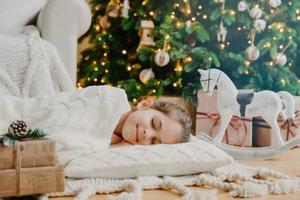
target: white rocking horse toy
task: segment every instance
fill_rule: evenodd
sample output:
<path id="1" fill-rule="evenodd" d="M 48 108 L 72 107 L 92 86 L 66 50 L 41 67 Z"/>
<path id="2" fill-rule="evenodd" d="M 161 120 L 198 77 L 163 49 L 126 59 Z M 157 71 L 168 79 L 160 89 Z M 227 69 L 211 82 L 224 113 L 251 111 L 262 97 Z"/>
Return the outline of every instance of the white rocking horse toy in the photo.
<path id="1" fill-rule="evenodd" d="M 205 95 L 211 96 L 216 85 L 218 89 L 218 93 L 217 106 L 221 121 L 219 130 L 215 138 L 212 140 L 205 135 L 199 134 L 200 138 L 210 141 L 237 158 L 253 158 L 260 159 L 269 157 L 284 150 L 292 147 L 300 143 L 300 137 L 294 138 L 295 141 L 288 142 L 285 144 L 280 132 L 279 126 L 277 122 L 277 118 L 281 113 L 284 118 L 294 118 L 294 109 L 291 108 L 294 106 L 294 98 L 288 93 L 283 91 L 277 94 L 271 91 L 266 90 L 254 93 L 246 94 L 240 94 L 231 80 L 225 73 L 220 70 L 213 68 L 207 70 L 197 69 L 201 76 L 200 80 Z M 245 117 L 253 117 L 260 116 L 271 126 L 278 146 L 255 148 L 241 148 L 223 144 L 221 143 L 227 127 L 233 115 Z M 293 104 L 292 106 L 291 106 L 287 104 Z M 261 150 L 264 150 L 263 154 Z"/>

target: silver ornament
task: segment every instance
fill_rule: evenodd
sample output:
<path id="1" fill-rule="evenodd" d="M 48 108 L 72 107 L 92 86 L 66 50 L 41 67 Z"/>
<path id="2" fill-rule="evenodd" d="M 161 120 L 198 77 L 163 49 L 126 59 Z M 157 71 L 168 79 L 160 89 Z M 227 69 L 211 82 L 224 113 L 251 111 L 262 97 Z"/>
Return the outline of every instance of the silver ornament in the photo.
<path id="1" fill-rule="evenodd" d="M 263 19 L 256 19 L 254 23 L 254 27 L 257 32 L 259 32 L 264 31 L 264 30 L 266 26 L 266 21 Z"/>
<path id="2" fill-rule="evenodd" d="M 239 2 L 237 7 L 238 11 L 242 12 L 247 10 L 248 9 L 248 5 L 245 1 L 241 1 Z"/>
<path id="3" fill-rule="evenodd" d="M 217 32 L 217 38 L 218 42 L 223 42 L 223 44 L 226 40 L 227 32 L 228 32 L 226 28 L 226 27 L 223 26 L 223 21 L 221 21 L 219 26 L 219 30 Z"/>
<path id="4" fill-rule="evenodd" d="M 170 60 L 169 54 L 166 51 L 162 50 L 163 51 L 158 51 L 155 56 L 154 60 L 157 65 L 162 67 L 168 64 Z"/>
<path id="5" fill-rule="evenodd" d="M 274 58 L 274 63 L 280 66 L 284 66 L 286 64 L 287 60 L 287 56 L 283 53 L 278 53 Z"/>
<path id="6" fill-rule="evenodd" d="M 246 56 L 249 61 L 253 61 L 257 60 L 260 54 L 260 52 L 258 48 L 253 44 L 247 48 L 246 51 Z"/>
<path id="7" fill-rule="evenodd" d="M 281 0 L 269 0 L 269 4 L 272 8 L 276 8 L 280 6 L 281 4 Z"/>
<path id="8" fill-rule="evenodd" d="M 249 12 L 250 16 L 255 19 L 257 19 L 261 17 L 262 15 L 262 10 L 259 8 L 256 7 L 252 8 Z"/>

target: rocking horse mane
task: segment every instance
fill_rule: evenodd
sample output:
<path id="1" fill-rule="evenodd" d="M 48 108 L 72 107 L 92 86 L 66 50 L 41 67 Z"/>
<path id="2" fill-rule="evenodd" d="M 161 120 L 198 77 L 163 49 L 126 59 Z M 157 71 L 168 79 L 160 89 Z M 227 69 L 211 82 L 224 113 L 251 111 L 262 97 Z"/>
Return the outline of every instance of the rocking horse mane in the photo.
<path id="1" fill-rule="evenodd" d="M 220 73 L 219 81 L 218 79 L 217 85 L 218 89 L 220 89 L 224 90 L 229 89 L 233 91 L 235 95 L 236 94 L 238 93 L 238 92 L 236 87 L 232 80 L 228 77 L 229 76 L 220 70 L 215 68 L 212 68 L 210 69 L 212 74 L 217 78 L 219 75 Z"/>

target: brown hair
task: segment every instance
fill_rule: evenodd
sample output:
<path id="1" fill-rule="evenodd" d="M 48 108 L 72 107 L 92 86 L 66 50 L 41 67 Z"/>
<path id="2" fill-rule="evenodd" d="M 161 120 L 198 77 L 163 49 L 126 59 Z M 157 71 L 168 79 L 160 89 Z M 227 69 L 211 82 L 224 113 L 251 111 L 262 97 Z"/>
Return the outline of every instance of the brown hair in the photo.
<path id="1" fill-rule="evenodd" d="M 174 103 L 166 101 L 156 100 L 154 100 L 153 104 L 149 107 L 151 108 L 161 112 L 171 117 L 177 121 L 181 124 L 183 128 L 179 138 L 178 141 L 180 143 L 188 142 L 190 140 L 191 128 L 192 122 L 189 113 L 184 109 L 178 105 Z"/>

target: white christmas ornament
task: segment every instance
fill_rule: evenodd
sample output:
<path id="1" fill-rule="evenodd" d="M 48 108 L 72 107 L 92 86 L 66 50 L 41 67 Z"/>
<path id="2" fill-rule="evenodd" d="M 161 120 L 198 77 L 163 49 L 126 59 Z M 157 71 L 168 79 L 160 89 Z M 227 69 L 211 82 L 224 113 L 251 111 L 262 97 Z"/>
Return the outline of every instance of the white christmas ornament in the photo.
<path id="1" fill-rule="evenodd" d="M 162 67 L 168 64 L 170 59 L 169 54 L 164 50 L 160 50 L 162 51 L 158 51 L 155 56 L 155 59 L 154 60 L 157 65 Z"/>
<path id="2" fill-rule="evenodd" d="M 129 0 L 124 0 L 122 10 L 122 17 L 127 18 L 128 18 L 128 13 L 130 8 L 129 4 Z"/>
<path id="3" fill-rule="evenodd" d="M 263 19 L 257 19 L 256 21 L 255 19 L 254 26 L 255 30 L 258 32 L 264 31 L 264 30 L 266 26 L 266 21 Z"/>
<path id="4" fill-rule="evenodd" d="M 245 1 L 241 1 L 239 2 L 237 7 L 238 11 L 242 12 L 247 10 L 248 9 L 248 5 Z"/>
<path id="5" fill-rule="evenodd" d="M 150 69 L 145 69 L 140 72 L 139 77 L 141 82 L 145 84 L 150 80 L 155 78 L 155 75 L 153 71 L 152 72 L 152 68 L 148 68 Z"/>
<path id="6" fill-rule="evenodd" d="M 254 61 L 259 58 L 260 53 L 257 47 L 253 44 L 251 44 L 246 50 L 246 56 L 249 61 Z"/>
<path id="7" fill-rule="evenodd" d="M 280 6 L 281 4 L 281 0 L 269 0 L 269 4 L 272 8 L 276 8 Z"/>
<path id="8" fill-rule="evenodd" d="M 255 40 L 255 31 L 256 30 L 252 29 L 250 34 L 251 38 L 251 45 L 247 48 L 245 52 L 246 54 L 247 59 L 250 61 L 254 61 L 259 57 L 260 53 L 259 49 L 255 46 L 254 42 Z"/>
<path id="9" fill-rule="evenodd" d="M 255 19 L 257 19 L 261 17 L 262 15 L 262 10 L 260 8 L 254 7 L 256 8 L 252 8 L 249 12 L 250 16 Z"/>
<path id="10" fill-rule="evenodd" d="M 227 31 L 226 27 L 223 26 L 223 21 L 221 21 L 219 26 L 219 30 L 217 32 L 217 38 L 218 42 L 225 42 L 226 39 Z"/>
<path id="11" fill-rule="evenodd" d="M 283 53 L 279 53 L 275 56 L 274 61 L 274 63 L 280 66 L 284 66 L 286 64 L 287 60 L 287 56 Z"/>

